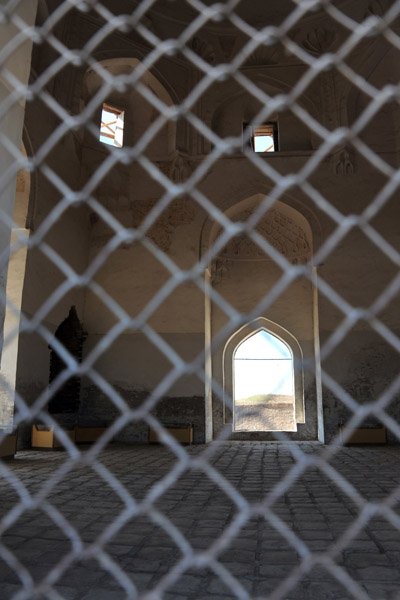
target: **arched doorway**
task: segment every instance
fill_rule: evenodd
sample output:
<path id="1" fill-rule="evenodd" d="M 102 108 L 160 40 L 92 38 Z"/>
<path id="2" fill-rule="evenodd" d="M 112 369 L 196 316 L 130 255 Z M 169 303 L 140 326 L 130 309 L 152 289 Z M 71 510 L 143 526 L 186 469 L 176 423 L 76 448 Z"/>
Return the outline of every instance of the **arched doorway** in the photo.
<path id="1" fill-rule="evenodd" d="M 232 437 L 239 439 L 274 439 L 274 431 L 284 431 L 296 439 L 312 439 L 316 434 L 316 408 L 308 399 L 306 411 L 305 386 L 309 384 L 303 368 L 304 362 L 303 351 L 298 340 L 284 328 L 264 317 L 260 317 L 239 328 L 228 340 L 221 357 L 223 369 L 223 411 L 222 420 L 225 426 L 232 424 Z M 239 366 L 239 377 L 245 375 L 237 391 L 238 379 L 236 369 L 242 361 L 250 365 L 251 373 L 245 373 L 246 369 Z"/>
<path id="2" fill-rule="evenodd" d="M 263 329 L 261 329 L 243 341 L 237 348 L 233 356 L 233 431 L 297 431 L 295 416 L 294 375 L 293 356 L 289 346 L 277 337 Z"/>
<path id="3" fill-rule="evenodd" d="M 214 248 L 218 248 L 212 255 L 206 274 L 206 280 L 218 297 L 218 301 L 206 301 L 206 349 L 212 342 L 212 350 L 207 364 L 206 395 L 206 421 L 208 425 L 208 441 L 223 431 L 225 436 L 231 430 L 232 439 L 274 440 L 274 431 L 286 431 L 292 440 L 323 440 L 322 397 L 319 373 L 319 343 L 317 297 L 315 285 L 316 269 L 312 267 L 313 245 L 313 232 L 309 220 L 298 210 L 283 201 L 269 202 L 268 197 L 258 193 L 228 208 L 224 213 L 232 223 L 247 223 L 255 212 L 260 215 L 254 228 L 260 242 L 263 237 L 271 249 L 267 251 L 246 230 L 240 231 L 223 245 L 218 243 L 225 231 L 219 223 L 204 224 L 201 250 L 205 253 Z M 294 378 L 294 421 L 279 427 L 254 425 L 250 427 L 236 422 L 234 387 L 235 351 L 241 343 L 262 329 L 283 341 L 292 353 Z M 282 276 L 288 262 L 294 265 L 306 265 L 306 269 L 297 277 L 282 286 Z M 232 326 L 231 315 L 246 315 L 249 323 L 236 330 Z M 279 404 L 290 404 L 289 397 Z M 285 406 L 287 413 L 291 410 L 289 406 Z M 267 208 L 261 212 L 262 204 Z"/>

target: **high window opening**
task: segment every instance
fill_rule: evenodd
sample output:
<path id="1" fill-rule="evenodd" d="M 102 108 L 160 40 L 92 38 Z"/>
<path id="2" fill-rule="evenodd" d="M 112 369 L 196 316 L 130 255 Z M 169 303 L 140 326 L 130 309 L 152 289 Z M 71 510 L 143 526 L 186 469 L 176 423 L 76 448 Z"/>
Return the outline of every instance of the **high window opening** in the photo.
<path id="1" fill-rule="evenodd" d="M 103 143 L 117 147 L 123 147 L 124 119 L 125 112 L 109 104 L 104 103 L 102 108 L 100 129 L 99 140 Z"/>
<path id="2" fill-rule="evenodd" d="M 253 151 L 257 153 L 266 153 L 278 151 L 278 130 L 276 121 L 259 125 L 246 125 L 245 127 L 250 129 L 250 145 Z"/>
<path id="3" fill-rule="evenodd" d="M 278 338 L 264 330 L 260 330 L 241 343 L 234 354 L 233 366 L 234 400 L 234 430 L 239 431 L 296 431 L 295 407 L 294 398 L 294 374 L 292 353 L 288 346 Z"/>

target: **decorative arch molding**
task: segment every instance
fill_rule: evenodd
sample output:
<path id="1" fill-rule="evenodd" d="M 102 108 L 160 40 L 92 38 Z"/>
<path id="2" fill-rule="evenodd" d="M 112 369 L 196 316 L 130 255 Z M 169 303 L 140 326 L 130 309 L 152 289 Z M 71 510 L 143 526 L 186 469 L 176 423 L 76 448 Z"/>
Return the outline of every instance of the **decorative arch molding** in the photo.
<path id="1" fill-rule="evenodd" d="M 102 71 L 107 71 L 111 73 L 114 83 L 114 78 L 120 76 L 122 80 L 127 76 L 127 85 L 129 85 L 129 77 L 136 69 L 141 69 L 142 73 L 139 78 L 145 85 L 151 89 L 154 94 L 168 106 L 173 104 L 172 98 L 158 77 L 145 67 L 139 58 L 123 56 L 125 57 L 104 58 L 93 64 L 100 66 L 98 69 L 94 66 L 90 67 L 85 73 L 82 94 L 88 93 L 91 98 L 100 88 L 104 84 L 104 80 L 101 75 Z"/>
<path id="2" fill-rule="evenodd" d="M 274 206 L 260 219 L 254 229 L 276 250 L 291 262 L 298 263 L 305 263 L 309 261 L 312 255 L 312 238 L 306 223 L 294 219 L 290 212 L 283 210 L 281 206 Z M 228 261 L 237 260 L 247 261 L 256 260 L 268 260 L 263 250 L 252 241 L 244 232 L 230 239 L 218 255 L 220 259 Z M 229 217 L 232 222 L 246 222 L 255 211 L 250 206 Z"/>
<path id="3" fill-rule="evenodd" d="M 314 214 L 309 211 L 298 209 L 298 202 L 288 198 L 289 202 L 280 200 L 273 202 L 269 205 L 270 201 L 267 194 L 258 193 L 242 200 L 227 208 L 223 212 L 225 217 L 232 221 L 246 221 L 255 210 L 265 202 L 266 208 L 265 214 L 261 219 L 257 229 L 278 251 L 286 245 L 287 250 L 286 255 L 289 260 L 296 260 L 295 251 L 297 250 L 297 257 L 310 261 L 315 250 L 321 244 L 321 235 L 320 226 Z M 203 257 L 216 241 L 222 229 L 221 223 L 210 216 L 204 221 L 200 236 L 199 258 Z M 236 236 L 228 242 L 226 249 L 226 256 L 221 258 L 229 260 L 229 249 L 240 243 L 240 236 Z M 253 256 L 242 256 L 243 260 L 260 260 L 253 252 Z M 290 234 L 284 231 L 283 224 L 290 224 L 292 230 Z M 210 273 L 212 268 L 212 260 L 208 266 Z M 248 239 L 248 249 L 250 253 L 250 244 L 254 246 Z M 299 242 L 302 246 L 300 249 L 297 245 Z M 275 243 L 273 238 L 274 234 L 276 238 Z M 293 252 L 289 255 L 290 248 Z M 279 227 L 283 231 L 278 231 Z"/>
<path id="4" fill-rule="evenodd" d="M 388 59 L 388 55 L 392 53 L 396 55 L 396 50 L 392 47 L 386 47 L 377 45 L 375 40 L 371 40 L 368 46 L 368 51 L 359 54 L 359 59 L 353 67 L 356 72 L 369 82 L 380 69 L 384 69 Z M 363 93 L 358 87 L 354 86 L 351 81 L 346 81 L 343 87 L 340 105 L 341 114 L 346 115 L 346 123 L 351 125 L 359 114 L 357 106 Z M 386 83 L 390 83 L 388 80 Z"/>
<path id="5" fill-rule="evenodd" d="M 118 49 L 113 51 L 109 49 L 105 50 L 101 50 L 92 53 L 93 62 L 102 64 L 111 60 L 129 62 L 142 64 L 146 57 L 147 53 L 138 47 L 130 51 L 127 49 L 122 50 Z M 179 104 L 182 100 L 176 92 L 175 88 L 171 84 L 171 80 L 166 77 L 160 69 L 153 65 L 149 68 L 146 68 L 146 72 L 156 79 L 166 92 L 171 99 L 172 104 Z M 84 78 L 88 70 L 88 68 L 82 72 L 82 78 Z"/>
<path id="6" fill-rule="evenodd" d="M 223 226 L 246 210 L 256 210 L 258 206 L 280 210 L 282 215 L 287 215 L 305 232 L 311 251 L 310 266 L 315 250 L 321 243 L 321 227 L 315 214 L 302 206 L 301 202 L 285 194 L 284 200 L 274 201 L 267 194 L 257 193 L 231 204 L 228 198 L 223 201 L 217 215 L 211 213 L 203 224 L 200 240 L 199 255 L 205 270 L 205 282 L 210 286 L 218 285 L 221 295 L 234 293 L 236 277 L 241 286 L 240 297 L 240 308 L 242 312 L 257 317 L 225 340 L 225 346 L 218 347 L 206 364 L 207 377 L 205 388 L 206 434 L 207 442 L 219 434 L 227 422 L 226 415 L 231 419 L 232 412 L 229 401 L 232 393 L 232 361 L 235 350 L 244 339 L 258 330 L 263 329 L 276 336 L 289 346 L 296 363 L 295 408 L 299 431 L 290 434 L 292 440 L 323 440 L 322 395 L 319 379 L 307 370 L 303 374 L 302 366 L 305 362 L 315 361 L 317 372 L 319 363 L 318 353 L 319 339 L 317 315 L 318 295 L 313 285 L 302 296 L 301 312 L 296 302 L 296 295 L 287 294 L 283 304 L 277 303 L 273 310 L 254 315 L 254 296 L 245 292 L 255 282 L 255 293 L 262 293 L 261 287 L 275 280 L 273 260 L 269 259 L 250 263 L 225 261 L 229 271 L 221 270 L 221 278 L 215 270 L 214 244 Z M 205 347 L 209 347 L 215 335 L 225 324 L 218 310 L 214 310 L 208 297 L 205 302 Z M 274 440 L 273 432 L 238 432 L 234 433 L 235 439 Z M 307 390 L 307 422 L 301 421 L 304 417 L 304 390 Z M 218 384 L 220 392 L 216 392 L 211 385 L 212 379 Z M 288 314 L 301 314 L 292 319 L 288 319 Z"/>
<path id="7" fill-rule="evenodd" d="M 233 386 L 233 363 L 235 352 L 242 343 L 258 332 L 263 330 L 271 334 L 280 340 L 289 348 L 293 358 L 295 415 L 296 423 L 305 423 L 304 392 L 303 361 L 303 352 L 297 339 L 288 331 L 276 323 L 264 317 L 260 317 L 243 326 L 229 338 L 224 348 L 223 355 L 223 392 L 224 420 L 226 424 L 232 420 Z"/>
<path id="8" fill-rule="evenodd" d="M 233 123 L 236 124 L 236 128 L 241 127 L 243 122 L 249 122 L 256 118 L 262 107 L 261 101 L 242 89 L 231 88 L 220 92 L 214 100 L 215 109 L 209 119 L 212 128 L 216 133 L 222 137 L 236 134 L 231 129 Z M 260 73 L 260 66 L 250 66 L 246 67 L 246 76 L 261 90 L 270 96 L 274 96 L 284 93 L 289 94 L 291 86 L 288 82 L 277 78 L 267 73 L 269 69 L 269 64 L 262 67 L 264 73 Z M 310 114 L 316 114 L 318 109 L 312 98 L 304 94 L 300 103 Z M 277 115 L 270 115 L 270 119 L 277 118 Z M 240 135 L 241 131 L 237 130 L 236 135 Z M 227 128 L 229 123 L 231 127 Z"/>
<path id="9" fill-rule="evenodd" d="M 359 134 L 361 140 L 375 152 L 395 155 L 399 151 L 398 132 L 399 128 L 398 107 L 397 101 L 393 98 L 387 101 L 373 114 L 368 123 Z M 364 77 L 367 82 L 379 90 L 397 85 L 395 75 L 396 67 L 390 65 L 398 65 L 397 49 L 391 48 L 383 50 L 373 45 L 374 53 L 358 72 Z M 372 100 L 357 87 L 353 86 L 348 92 L 346 99 L 346 112 L 349 125 L 353 124 L 369 107 Z"/>

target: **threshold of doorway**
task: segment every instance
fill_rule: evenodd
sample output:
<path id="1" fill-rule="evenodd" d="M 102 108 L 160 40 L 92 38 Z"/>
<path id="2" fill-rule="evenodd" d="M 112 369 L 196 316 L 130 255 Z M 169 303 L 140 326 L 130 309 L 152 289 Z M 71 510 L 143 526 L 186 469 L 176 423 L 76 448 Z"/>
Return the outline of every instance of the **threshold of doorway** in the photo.
<path id="1" fill-rule="evenodd" d="M 244 442 L 251 443 L 277 444 L 303 444 L 324 445 L 324 443 L 318 440 L 275 440 L 255 439 L 245 438 L 240 439 L 229 439 L 220 442 L 223 443 L 240 443 Z M 217 439 L 209 443 L 218 443 Z"/>
<path id="2" fill-rule="evenodd" d="M 301 439 L 301 436 L 291 432 L 253 431 L 252 432 L 246 431 L 238 431 L 230 433 L 229 439 L 233 441 L 269 441 L 273 442 L 288 441 L 298 443 L 298 442 L 321 443 L 318 439 Z"/>

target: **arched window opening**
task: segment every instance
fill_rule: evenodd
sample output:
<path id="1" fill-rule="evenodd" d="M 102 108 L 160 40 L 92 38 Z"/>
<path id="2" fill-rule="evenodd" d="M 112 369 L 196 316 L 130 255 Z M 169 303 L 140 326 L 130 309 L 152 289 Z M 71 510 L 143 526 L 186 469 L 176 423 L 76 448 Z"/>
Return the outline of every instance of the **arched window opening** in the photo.
<path id="1" fill-rule="evenodd" d="M 260 330 L 241 342 L 234 353 L 233 360 L 233 370 L 234 408 L 233 413 L 234 431 L 296 431 L 293 355 L 289 347 L 277 337 L 264 330 Z"/>
<path id="2" fill-rule="evenodd" d="M 107 103 L 103 103 L 99 135 L 99 140 L 103 143 L 119 147 L 123 147 L 124 118 L 125 112 L 122 110 Z"/>
<path id="3" fill-rule="evenodd" d="M 174 102 L 166 88 L 156 76 L 148 70 L 144 70 L 142 64 L 139 59 L 130 57 L 120 57 L 105 59 L 93 64 L 86 72 L 83 77 L 81 95 L 81 101 L 82 107 L 95 100 L 96 96 L 100 93 L 108 76 L 112 76 L 116 82 L 120 82 L 121 86 L 114 86 L 103 103 L 93 115 L 98 131 L 97 139 L 104 144 L 116 147 L 133 146 L 140 140 L 158 117 L 168 107 L 173 106 Z M 171 160 L 171 156 L 176 152 L 176 121 L 168 120 L 155 134 L 146 147 L 146 155 L 153 160 Z M 132 85 L 131 81 L 137 68 L 141 73 L 138 79 L 138 85 Z M 84 144 L 90 146 L 93 142 L 92 135 L 86 132 Z"/>

